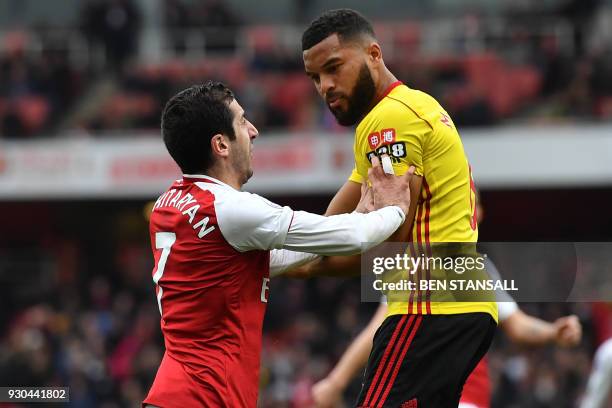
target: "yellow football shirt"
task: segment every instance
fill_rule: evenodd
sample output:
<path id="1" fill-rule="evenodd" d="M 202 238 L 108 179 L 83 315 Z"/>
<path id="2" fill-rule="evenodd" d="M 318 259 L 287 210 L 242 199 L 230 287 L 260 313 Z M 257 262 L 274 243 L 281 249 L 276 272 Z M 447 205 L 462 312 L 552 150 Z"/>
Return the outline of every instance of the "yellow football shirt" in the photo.
<path id="1" fill-rule="evenodd" d="M 375 154 L 387 153 L 392 159 L 395 175 L 404 174 L 411 165 L 416 166 L 415 174 L 423 177 L 422 189 L 410 237 L 415 247 L 430 248 L 438 243 L 476 243 L 478 236 L 476 219 L 475 190 L 470 167 L 459 135 L 449 115 L 434 98 L 420 91 L 412 89 L 396 81 L 385 95 L 357 126 L 354 144 L 355 167 L 349 179 L 362 184 L 371 165 L 371 157 Z M 497 304 L 493 301 L 434 301 L 428 292 L 414 290 L 404 302 L 389 300 L 389 314 L 453 314 L 475 312 L 489 313 L 497 322 Z"/>

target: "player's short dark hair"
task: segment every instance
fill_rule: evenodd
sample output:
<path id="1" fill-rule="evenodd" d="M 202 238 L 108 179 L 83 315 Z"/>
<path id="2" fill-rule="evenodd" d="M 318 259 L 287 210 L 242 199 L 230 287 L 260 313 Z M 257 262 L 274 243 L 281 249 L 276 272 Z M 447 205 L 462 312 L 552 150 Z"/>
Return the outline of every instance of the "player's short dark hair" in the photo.
<path id="1" fill-rule="evenodd" d="M 350 9 L 336 9 L 327 11 L 322 14 L 314 20 L 304 32 L 302 36 L 302 52 L 309 49 L 331 35 L 336 34 L 339 36 L 341 41 L 349 41 L 365 34 L 375 38 L 374 30 L 367 19 L 357 11 Z"/>
<path id="2" fill-rule="evenodd" d="M 234 100 L 234 94 L 230 89 L 220 82 L 207 81 L 204 85 L 194 85 L 180 92 L 171 98 L 165 106 L 162 114 L 161 127 L 163 139 L 167 149 L 174 160 L 185 174 L 202 173 L 211 167 L 212 161 L 211 139 L 216 134 L 222 133 L 234 141 L 233 115 L 229 108 L 229 104 Z"/>

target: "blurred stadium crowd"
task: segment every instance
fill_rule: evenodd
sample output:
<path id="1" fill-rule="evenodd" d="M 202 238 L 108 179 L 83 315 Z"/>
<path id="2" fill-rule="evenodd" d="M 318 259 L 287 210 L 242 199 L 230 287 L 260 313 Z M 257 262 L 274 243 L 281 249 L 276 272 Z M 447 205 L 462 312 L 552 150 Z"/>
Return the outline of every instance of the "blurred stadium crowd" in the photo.
<path id="1" fill-rule="evenodd" d="M 299 42 L 305 14 L 297 11 L 294 20 L 276 24 L 253 22 L 235 5 L 218 0 L 163 0 L 162 56 L 157 58 L 146 53 L 147 20 L 139 2 L 127 0 L 84 1 L 73 25 L 57 27 L 48 22 L 2 27 L 0 34 L 0 138 L 24 139 L 78 135 L 107 135 L 124 130 L 158 130 L 162 105 L 176 90 L 209 77 L 224 80 L 233 88 L 253 123 L 264 133 L 269 130 L 339 130 L 303 72 Z M 0 297 L 0 385 L 70 385 L 72 407 L 138 407 L 153 379 L 164 350 L 151 275 L 152 262 L 147 229 L 139 208 L 122 209 L 103 202 L 82 207 L 76 202 L 55 215 L 37 205 L 16 205 L 1 218 L 3 227 L 12 233 L 0 237 L 0 284 L 9 291 Z M 598 0 L 507 2 L 502 12 L 492 15 L 473 7 L 462 15 L 397 21 L 391 11 L 375 23 L 390 69 L 408 85 L 431 93 L 445 105 L 459 127 L 515 122 L 603 121 L 612 119 L 612 33 L 606 21 L 612 17 L 612 3 Z M 265 326 L 260 407 L 310 407 L 310 386 L 323 377 L 371 316 L 377 305 L 361 303 L 359 281 L 329 278 L 304 282 L 279 279 L 272 284 Z M 522 304 L 526 311 L 548 320 L 575 312 L 585 326 L 585 337 L 578 350 L 518 350 L 499 335 L 489 356 L 495 387 L 494 407 L 575 407 L 583 391 L 595 346 L 612 334 L 612 318 L 602 305 L 576 304 Z M 347 403 L 352 403 L 360 386 L 356 380 L 347 392 Z M 93 213 L 90 225 L 80 225 L 85 207 Z M 296 10 L 308 10 L 309 1 L 295 1 Z M 25 230 L 17 220 L 32 216 Z"/>
<path id="2" fill-rule="evenodd" d="M 15 138 L 58 135 L 72 130 L 87 133 L 125 129 L 157 129 L 161 103 L 177 90 L 206 78 L 223 79 L 233 88 L 260 130 L 279 128 L 295 130 L 334 129 L 336 125 L 316 98 L 302 67 L 299 42 L 304 16 L 310 2 L 295 1 L 296 17 L 294 22 L 266 23 L 250 20 L 237 5 L 219 0 L 166 0 L 162 2 L 159 18 L 163 27 L 156 42 L 149 38 L 151 19 L 133 0 L 80 1 L 79 16 L 63 26 L 43 21 L 23 25 L 7 24 L 0 37 L 0 135 Z M 612 36 L 607 22 L 612 12 L 611 4 L 600 0 L 561 0 L 544 2 L 507 2 L 496 14 L 486 13 L 474 5 L 459 15 L 444 15 L 444 6 L 434 10 L 429 18 L 395 19 L 390 9 L 386 18 L 375 19 L 375 28 L 382 43 L 386 61 L 398 78 L 437 97 L 461 126 L 489 125 L 507 121 L 528 121 L 606 120 L 612 117 Z M 160 55 L 150 58 L 151 50 Z"/>

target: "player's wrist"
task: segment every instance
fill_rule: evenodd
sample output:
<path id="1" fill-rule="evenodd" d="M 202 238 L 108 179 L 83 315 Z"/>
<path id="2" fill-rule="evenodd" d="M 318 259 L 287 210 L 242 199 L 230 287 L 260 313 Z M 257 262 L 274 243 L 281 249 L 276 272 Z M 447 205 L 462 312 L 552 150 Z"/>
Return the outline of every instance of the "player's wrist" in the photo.
<path id="1" fill-rule="evenodd" d="M 408 212 L 408 207 L 405 207 L 400 204 L 395 204 L 388 206 L 394 208 L 395 208 L 402 220 L 402 224 L 405 220 L 406 216 Z"/>

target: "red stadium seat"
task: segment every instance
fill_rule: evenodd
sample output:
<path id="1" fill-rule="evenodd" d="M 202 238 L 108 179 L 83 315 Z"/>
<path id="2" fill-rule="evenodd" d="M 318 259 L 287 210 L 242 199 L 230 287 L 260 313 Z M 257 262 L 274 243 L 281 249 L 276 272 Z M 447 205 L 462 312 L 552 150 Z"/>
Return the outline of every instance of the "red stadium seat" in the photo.
<path id="1" fill-rule="evenodd" d="M 307 119 L 305 109 L 310 107 L 310 102 L 314 94 L 314 89 L 309 78 L 300 73 L 288 75 L 284 77 L 280 84 L 276 86 L 271 96 L 271 103 L 278 109 L 284 112 L 289 116 L 290 126 L 295 129 L 303 127 L 304 123 Z"/>
<path id="2" fill-rule="evenodd" d="M 29 134 L 33 134 L 41 130 L 48 118 L 50 111 L 50 106 L 48 100 L 40 96 L 29 96 L 20 98 L 15 102 L 14 107 L 18 115 L 23 122 L 26 129 Z"/>
<path id="3" fill-rule="evenodd" d="M 541 76 L 535 68 L 528 66 L 519 67 L 513 68 L 511 72 L 511 80 L 518 95 L 523 100 L 531 99 L 537 96 L 539 92 L 542 80 Z"/>
<path id="4" fill-rule="evenodd" d="M 256 53 L 268 53 L 274 51 L 277 43 L 277 31 L 276 27 L 268 25 L 263 25 L 259 26 L 252 26 L 246 29 L 246 36 L 249 44 Z"/>

